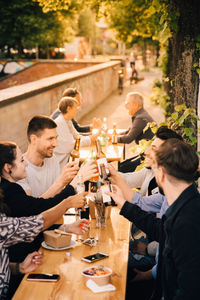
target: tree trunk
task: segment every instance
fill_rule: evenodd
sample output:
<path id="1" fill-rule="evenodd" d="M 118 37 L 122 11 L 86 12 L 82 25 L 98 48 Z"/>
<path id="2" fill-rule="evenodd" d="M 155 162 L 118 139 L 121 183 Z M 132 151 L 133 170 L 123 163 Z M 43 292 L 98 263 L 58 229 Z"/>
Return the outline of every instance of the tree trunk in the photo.
<path id="1" fill-rule="evenodd" d="M 50 48 L 48 46 L 46 51 L 47 55 L 47 59 L 50 59 Z"/>
<path id="2" fill-rule="evenodd" d="M 200 34 L 200 4 L 199 0 L 169 0 L 170 4 L 170 10 L 173 12 L 179 12 L 180 14 L 178 25 L 178 31 L 171 37 L 169 41 L 168 56 L 168 64 L 167 77 L 169 78 L 169 82 L 166 85 L 167 92 L 170 97 L 171 101 L 171 111 L 174 111 L 174 106 L 181 104 L 186 104 L 187 107 L 193 108 L 197 110 L 197 106 L 199 87 L 199 76 L 196 71 L 193 65 L 199 61 L 199 57 L 198 52 L 196 48 L 196 39 L 198 34 Z"/>
<path id="3" fill-rule="evenodd" d="M 156 42 L 156 58 L 155 67 L 158 67 L 158 64 L 160 52 L 160 47 L 159 42 Z"/>
<path id="4" fill-rule="evenodd" d="M 17 50 L 18 48 L 18 53 L 19 57 L 23 57 L 24 53 L 24 51 L 21 40 L 20 38 L 18 41 Z"/>
<path id="5" fill-rule="evenodd" d="M 8 58 L 12 58 L 11 51 L 11 47 L 9 46 L 8 45 L 6 57 Z"/>
<path id="6" fill-rule="evenodd" d="M 144 40 L 142 50 L 142 62 L 143 60 L 144 69 L 146 69 L 147 65 L 146 51 L 147 49 L 146 39 L 144 37 Z"/>

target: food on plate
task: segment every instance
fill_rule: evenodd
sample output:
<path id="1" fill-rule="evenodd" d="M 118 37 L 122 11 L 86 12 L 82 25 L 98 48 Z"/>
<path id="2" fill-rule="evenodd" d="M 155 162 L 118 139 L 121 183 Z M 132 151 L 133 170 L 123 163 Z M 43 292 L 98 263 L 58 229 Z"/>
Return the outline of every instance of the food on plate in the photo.
<path id="1" fill-rule="evenodd" d="M 110 271 L 103 267 L 93 267 L 89 268 L 83 272 L 86 275 L 95 276 L 99 276 L 106 275 L 110 273 Z"/>

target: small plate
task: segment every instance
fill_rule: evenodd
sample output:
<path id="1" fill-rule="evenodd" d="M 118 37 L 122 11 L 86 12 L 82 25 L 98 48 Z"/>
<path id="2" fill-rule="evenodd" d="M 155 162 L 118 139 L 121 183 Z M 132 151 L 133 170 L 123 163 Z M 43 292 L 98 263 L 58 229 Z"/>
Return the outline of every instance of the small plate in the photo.
<path id="1" fill-rule="evenodd" d="M 44 240 L 41 244 L 41 246 L 44 248 L 50 250 L 56 250 L 56 251 L 69 249 L 73 247 L 76 243 L 75 241 L 71 240 L 70 245 L 68 246 L 57 248 L 52 247 L 46 244 Z"/>

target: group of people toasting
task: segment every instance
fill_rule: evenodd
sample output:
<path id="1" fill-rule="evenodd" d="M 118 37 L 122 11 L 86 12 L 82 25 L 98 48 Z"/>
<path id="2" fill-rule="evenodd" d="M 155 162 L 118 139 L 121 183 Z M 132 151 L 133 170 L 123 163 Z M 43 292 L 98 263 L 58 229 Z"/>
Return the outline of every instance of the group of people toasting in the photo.
<path id="1" fill-rule="evenodd" d="M 146 234 L 149 240 L 145 243 L 143 253 L 130 243 L 127 284 L 127 299 L 147 299 L 152 292 L 155 280 L 156 284 L 152 299 L 176 300 L 197 299 L 200 291 L 198 283 L 200 262 L 199 256 L 200 250 L 200 210 L 199 193 L 194 183 L 198 175 L 199 160 L 195 150 L 183 141 L 179 135 L 166 127 L 159 128 L 150 148 L 146 150 L 145 166 L 141 171 L 133 172 L 135 168 L 131 161 L 126 173 L 120 173 L 110 164 L 98 169 L 96 164 L 89 161 L 81 165 L 77 163 L 79 147 L 96 143 L 98 151 L 97 158 L 105 158 L 99 146 L 98 137 L 101 133 L 102 123 L 100 119 L 96 118 L 92 120 L 92 124 L 85 126 L 80 126 L 75 119 L 78 110 L 82 104 L 81 92 L 74 88 L 67 88 L 58 104 L 58 110 L 50 117 L 42 115 L 35 116 L 29 121 L 27 129 L 28 147 L 24 155 L 15 143 L 8 141 L 0 141 L 0 250 L 1 263 L 0 268 L 0 299 L 9 299 L 17 275 L 35 270 L 42 262 L 42 253 L 38 252 L 43 238 L 42 231 L 51 226 L 70 208 L 80 208 L 85 206 L 87 192 L 77 192 L 80 177 L 83 182 L 99 177 L 99 171 L 103 174 L 102 179 L 108 179 L 113 183 L 113 192 L 106 192 L 116 203 L 120 210 L 120 214 L 127 218 Z M 141 139 L 153 139 L 153 134 L 150 128 L 143 132 L 147 124 L 153 120 L 143 107 L 143 96 L 138 93 L 129 93 L 126 98 L 125 107 L 128 111 L 132 121 L 131 127 L 116 137 L 116 127 L 114 127 L 114 135 L 113 142 L 130 143 L 134 140 L 137 144 Z M 60 225 L 60 229 L 69 233 L 84 234 L 90 228 L 87 220 L 81 219 L 73 223 L 65 225 Z M 148 252 L 149 241 L 157 241 L 156 256 L 154 263 L 149 264 L 148 259 L 140 265 L 134 254 L 142 254 L 143 258 L 151 256 Z M 160 212 L 160 219 L 148 212 Z M 141 188 L 141 193 L 132 191 L 132 187 Z M 9 291 L 9 281 L 12 287 Z M 94 134 L 93 128 L 97 129 Z"/>

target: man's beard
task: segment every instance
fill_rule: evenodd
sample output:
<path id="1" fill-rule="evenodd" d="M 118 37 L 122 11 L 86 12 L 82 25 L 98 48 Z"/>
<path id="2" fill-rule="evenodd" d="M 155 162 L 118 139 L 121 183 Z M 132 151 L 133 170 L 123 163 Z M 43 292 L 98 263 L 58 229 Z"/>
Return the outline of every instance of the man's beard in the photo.
<path id="1" fill-rule="evenodd" d="M 43 159 L 52 157 L 53 155 L 53 150 L 52 153 L 48 154 L 48 151 L 40 150 L 38 152 L 41 156 L 42 158 L 43 156 Z"/>

